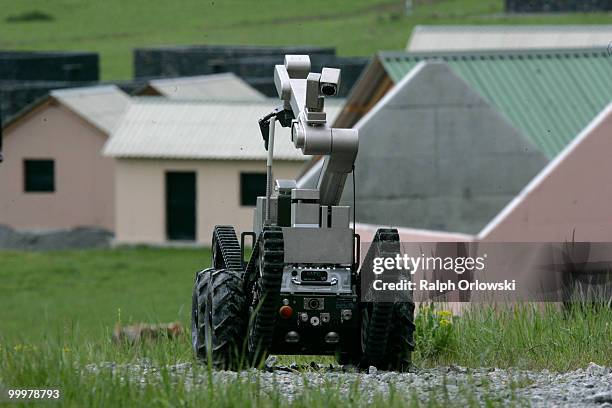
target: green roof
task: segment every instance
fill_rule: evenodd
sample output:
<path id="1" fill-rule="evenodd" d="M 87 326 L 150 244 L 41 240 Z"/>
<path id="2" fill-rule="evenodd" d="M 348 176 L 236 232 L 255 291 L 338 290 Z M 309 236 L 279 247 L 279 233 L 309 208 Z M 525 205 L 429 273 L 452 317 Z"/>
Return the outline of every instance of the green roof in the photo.
<path id="1" fill-rule="evenodd" d="M 495 106 L 519 129 L 523 131 L 549 158 L 556 156 L 602 109 L 612 101 L 612 58 L 604 49 L 574 49 L 568 50 L 492 51 L 441 53 L 422 53 L 380 52 L 378 56 L 383 66 L 393 81 L 398 83 L 420 60 L 443 59 L 458 74 Z"/>

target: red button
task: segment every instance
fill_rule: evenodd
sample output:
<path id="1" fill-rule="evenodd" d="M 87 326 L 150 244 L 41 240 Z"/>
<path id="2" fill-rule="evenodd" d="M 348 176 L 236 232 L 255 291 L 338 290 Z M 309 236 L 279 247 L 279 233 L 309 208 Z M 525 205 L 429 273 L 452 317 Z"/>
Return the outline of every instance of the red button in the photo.
<path id="1" fill-rule="evenodd" d="M 279 309 L 279 313 L 282 318 L 285 319 L 289 319 L 293 314 L 293 310 L 290 306 L 286 305 L 284 305 Z"/>

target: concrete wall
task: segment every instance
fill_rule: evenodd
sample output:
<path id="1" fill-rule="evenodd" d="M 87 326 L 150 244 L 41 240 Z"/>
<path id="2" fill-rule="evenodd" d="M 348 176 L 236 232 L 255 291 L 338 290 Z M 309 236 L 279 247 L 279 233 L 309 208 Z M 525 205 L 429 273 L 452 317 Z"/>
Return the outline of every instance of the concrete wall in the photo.
<path id="1" fill-rule="evenodd" d="M 0 166 L 0 223 L 21 230 L 42 230 L 70 228 L 80 226 L 89 226 L 100 227 L 112 231 L 114 227 L 113 203 L 114 199 L 113 180 L 113 160 L 102 156 L 101 151 L 107 136 L 64 107 L 45 103 L 5 129 L 3 152 L 5 160 Z M 55 159 L 55 193 L 24 193 L 24 170 L 23 159 Z"/>
<path id="2" fill-rule="evenodd" d="M 234 225 L 238 233 L 242 231 L 252 230 L 253 207 L 244 207 L 240 205 L 240 172 L 265 172 L 265 161 L 251 161 L 219 160 L 211 161 L 124 159 L 118 159 L 116 163 L 116 241 L 120 244 L 146 243 L 151 244 L 161 244 L 166 242 L 165 200 L 165 173 L 169 171 L 196 171 L 197 216 L 196 238 L 199 244 L 210 245 L 213 228 L 218 224 Z M 301 161 L 290 162 L 284 161 L 275 161 L 275 178 L 295 178 L 303 165 Z"/>
<path id="3" fill-rule="evenodd" d="M 440 62 L 420 63 L 400 82 L 365 116 L 355 126 L 359 131 L 360 145 L 356 162 L 357 206 L 357 222 L 472 234 L 479 232 L 543 167 L 548 160 L 481 96 L 472 89 L 444 63 Z M 352 183 L 348 181 L 343 199 L 346 204 L 352 202 Z"/>
<path id="4" fill-rule="evenodd" d="M 510 241 L 529 242 L 535 241 L 554 242 L 612 242 L 612 104 L 610 104 L 569 146 L 552 162 L 478 235 L 482 241 L 504 242 Z"/>

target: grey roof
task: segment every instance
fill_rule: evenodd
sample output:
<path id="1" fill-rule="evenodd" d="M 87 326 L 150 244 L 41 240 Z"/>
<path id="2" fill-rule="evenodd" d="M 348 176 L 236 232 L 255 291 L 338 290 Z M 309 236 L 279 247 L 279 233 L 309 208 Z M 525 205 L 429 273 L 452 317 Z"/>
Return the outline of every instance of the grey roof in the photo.
<path id="1" fill-rule="evenodd" d="M 158 79 L 149 81 L 149 87 L 166 97 L 174 99 L 205 100 L 234 101 L 256 101 L 265 99 L 265 96 L 253 88 L 240 78 L 232 73 L 217 74 L 187 77 L 164 79 Z"/>
<path id="2" fill-rule="evenodd" d="M 109 134 L 115 129 L 126 109 L 130 100 L 129 96 L 114 85 L 108 85 L 104 86 L 99 86 L 54 90 L 50 92 L 50 96 L 54 98 L 67 107 L 104 132 Z"/>
<path id="3" fill-rule="evenodd" d="M 451 25 L 447 26 L 435 25 L 419 25 L 414 28 L 406 48 L 407 51 L 415 52 L 428 51 L 440 51 L 492 49 L 536 49 L 559 48 L 600 47 L 606 48 L 612 39 L 612 25 Z"/>
<path id="4" fill-rule="evenodd" d="M 134 98 L 124 118 L 105 146 L 104 154 L 118 158 L 202 159 L 258 160 L 267 158 L 258 124 L 258 119 L 270 112 L 280 101 L 239 102 L 181 101 L 147 97 L 148 98 Z M 283 160 L 303 160 L 307 158 L 291 143 L 288 129 L 277 126 L 274 151 L 275 158 Z M 341 108 L 339 104 L 330 104 L 325 108 L 332 120 Z"/>

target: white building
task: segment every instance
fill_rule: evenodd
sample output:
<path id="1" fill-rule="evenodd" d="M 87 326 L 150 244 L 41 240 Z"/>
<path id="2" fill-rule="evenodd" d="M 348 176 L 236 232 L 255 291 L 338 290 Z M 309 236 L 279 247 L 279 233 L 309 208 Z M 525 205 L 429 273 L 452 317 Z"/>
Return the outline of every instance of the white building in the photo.
<path id="1" fill-rule="evenodd" d="M 116 224 L 115 235 L 117 243 L 139 243 L 160 244 L 169 241 L 192 241 L 209 246 L 213 227 L 218 224 L 234 225 L 238 232 L 251 230 L 254 204 L 257 196 L 265 194 L 266 153 L 257 120 L 271 111 L 274 105 L 270 101 L 256 102 L 216 102 L 174 101 L 161 98 L 135 98 L 124 119 L 105 147 L 105 154 L 115 158 L 115 198 Z M 307 157 L 292 145 L 288 129 L 278 126 L 274 150 L 275 162 L 275 178 L 296 178 Z M 339 109 L 337 105 L 326 109 L 332 120 Z"/>

